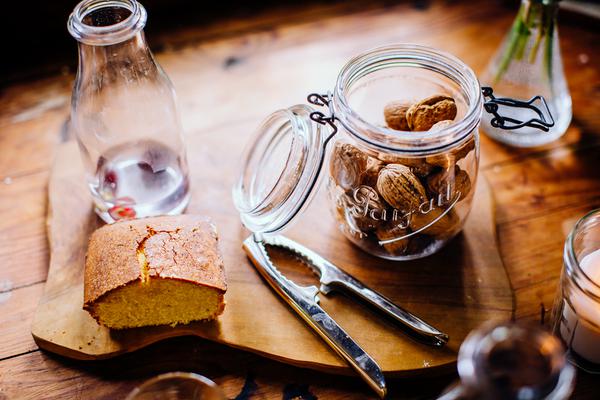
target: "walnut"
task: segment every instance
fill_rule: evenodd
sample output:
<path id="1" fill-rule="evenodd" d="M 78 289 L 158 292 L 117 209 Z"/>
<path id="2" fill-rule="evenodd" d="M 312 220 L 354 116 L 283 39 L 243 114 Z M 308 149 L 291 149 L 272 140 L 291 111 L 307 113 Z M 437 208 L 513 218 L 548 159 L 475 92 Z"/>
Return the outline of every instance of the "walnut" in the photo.
<path id="1" fill-rule="evenodd" d="M 463 170 L 458 167 L 455 168 L 458 168 L 458 172 L 455 172 L 455 191 L 460 193 L 461 197 L 459 201 L 460 201 L 467 197 L 471 191 L 472 185 L 470 178 L 467 172 Z"/>
<path id="2" fill-rule="evenodd" d="M 380 171 L 377 183 L 377 190 L 388 204 L 397 209 L 405 211 L 410 211 L 419 207 L 426 199 L 426 193 L 424 188 L 421 183 L 408 167 L 398 164 L 388 164 Z"/>
<path id="3" fill-rule="evenodd" d="M 434 170 L 439 169 L 434 165 L 423 162 L 420 165 L 414 166 L 410 168 L 413 173 L 418 177 L 421 178 L 425 178 L 431 174 Z"/>
<path id="4" fill-rule="evenodd" d="M 380 152 L 377 157 L 381 160 L 386 163 L 400 164 L 405 166 L 410 167 L 411 171 L 417 176 L 421 178 L 425 177 L 431 173 L 435 168 L 436 166 L 432 164 L 428 164 L 425 157 L 405 157 L 399 156 L 392 154 Z"/>
<path id="5" fill-rule="evenodd" d="M 429 193 L 432 197 L 438 194 L 445 194 L 450 186 L 451 193 L 460 193 L 461 200 L 467 196 L 471 190 L 471 182 L 468 173 L 456 165 L 452 168 L 446 169 L 431 175 L 427 178 L 426 185 Z"/>
<path id="6" fill-rule="evenodd" d="M 354 231 L 368 232 L 376 228 L 386 220 L 388 211 L 386 205 L 375 190 L 371 187 L 367 186 L 361 186 L 355 189 L 351 196 L 348 196 L 346 215 L 347 222 Z"/>
<path id="7" fill-rule="evenodd" d="M 450 237 L 459 229 L 461 220 L 453 209 L 449 210 L 446 214 L 442 214 L 447 210 L 439 208 L 435 208 L 426 213 L 417 212 L 412 215 L 411 227 L 414 232 L 430 224 L 432 224 L 422 231 L 421 233 L 434 236 L 439 239 Z"/>
<path id="8" fill-rule="evenodd" d="M 362 184 L 374 188 L 376 188 L 377 179 L 380 171 L 385 165 L 384 163 L 377 159 L 369 156 L 367 163 L 367 167 L 362 179 Z"/>
<path id="9" fill-rule="evenodd" d="M 409 233 L 408 229 L 404 229 L 397 226 L 382 225 L 376 230 L 375 234 L 379 241 L 391 240 L 392 239 L 401 238 Z M 409 244 L 410 240 L 408 237 L 403 239 L 395 240 L 381 245 L 390 255 L 395 256 L 401 255 L 405 254 Z"/>
<path id="10" fill-rule="evenodd" d="M 453 124 L 453 121 L 451 120 L 444 120 L 437 122 L 428 130 L 431 132 L 433 132 L 441 130 L 446 128 Z"/>
<path id="11" fill-rule="evenodd" d="M 377 158 L 385 163 L 401 164 L 410 167 L 419 166 L 426 162 L 424 157 L 406 157 L 391 153 L 381 152 L 377 154 Z"/>
<path id="12" fill-rule="evenodd" d="M 394 101 L 387 104 L 384 108 L 384 115 L 385 121 L 388 127 L 395 130 L 406 131 L 410 130 L 407 122 L 406 115 L 410 105 L 406 103 L 398 101 Z"/>
<path id="13" fill-rule="evenodd" d="M 448 169 L 454 166 L 456 162 L 455 157 L 453 153 L 443 153 L 439 154 L 431 155 L 425 158 L 428 164 L 446 169 Z"/>
<path id="14" fill-rule="evenodd" d="M 463 144 L 458 148 L 452 151 L 456 162 L 466 157 L 471 151 L 475 149 L 475 137 L 473 136 L 470 138 Z"/>
<path id="15" fill-rule="evenodd" d="M 443 168 L 449 168 L 468 155 L 471 151 L 475 149 L 475 139 L 476 138 L 472 137 L 466 141 L 466 142 L 456 149 L 446 153 L 439 154 L 428 156 L 426 158 L 426 162 L 432 165 L 439 166 Z"/>
<path id="16" fill-rule="evenodd" d="M 349 201 L 348 197 L 343 189 L 338 186 L 332 185 L 332 189 L 330 189 L 329 194 L 332 201 L 333 199 L 333 203 L 335 210 L 335 217 L 341 222 L 346 223 L 346 210 L 348 207 Z"/>
<path id="17" fill-rule="evenodd" d="M 452 120 L 456 117 L 457 111 L 456 103 L 452 97 L 441 95 L 434 95 L 412 105 L 407 112 L 407 121 L 411 130 L 416 131 L 428 131 L 435 123 L 445 120 Z"/>
<path id="18" fill-rule="evenodd" d="M 354 146 L 348 143 L 342 143 L 338 142 L 333 150 L 330 161 L 330 172 L 337 185 L 346 190 L 359 186 L 363 175 L 367 168 L 367 164 L 368 156 Z"/>

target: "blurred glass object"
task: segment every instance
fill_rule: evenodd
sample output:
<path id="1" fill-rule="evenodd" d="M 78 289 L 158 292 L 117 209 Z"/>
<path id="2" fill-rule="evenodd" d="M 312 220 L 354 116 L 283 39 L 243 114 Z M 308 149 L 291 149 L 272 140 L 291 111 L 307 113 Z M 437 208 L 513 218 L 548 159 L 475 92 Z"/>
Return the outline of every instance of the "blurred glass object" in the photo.
<path id="1" fill-rule="evenodd" d="M 563 400 L 569 398 L 574 387 L 575 369 L 566 359 L 564 348 L 558 338 L 539 328 L 513 323 L 488 323 L 470 333 L 459 350 L 457 369 L 460 377 L 460 382 L 450 387 L 438 400 L 542 400 Z"/>
<path id="2" fill-rule="evenodd" d="M 145 382 L 130 393 L 125 400 L 226 400 L 226 398 L 221 390 L 215 383 L 204 376 L 192 373 L 178 372 L 167 373 L 162 374 Z"/>

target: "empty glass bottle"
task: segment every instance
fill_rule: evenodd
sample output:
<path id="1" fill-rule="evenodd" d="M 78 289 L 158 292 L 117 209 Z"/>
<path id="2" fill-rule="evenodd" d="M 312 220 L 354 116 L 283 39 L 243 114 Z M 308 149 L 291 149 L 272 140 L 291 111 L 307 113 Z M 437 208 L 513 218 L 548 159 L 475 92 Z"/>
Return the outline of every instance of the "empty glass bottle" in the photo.
<path id="1" fill-rule="evenodd" d="M 481 81 L 485 86 L 492 86 L 497 97 L 505 97 L 526 100 L 538 95 L 544 96 L 555 124 L 546 133 L 528 126 L 513 130 L 508 130 L 491 126 L 492 115 L 485 113 L 482 119 L 482 128 L 486 134 L 499 141 L 518 147 L 527 147 L 541 145 L 557 139 L 565 133 L 572 118 L 572 103 L 563 68 L 560 50 L 557 23 L 558 0 L 522 0 L 521 5 L 512 27 L 482 76 Z M 522 108 L 508 108 L 503 110 L 503 115 L 520 120 L 527 120 L 536 116 L 530 110 Z"/>
<path id="2" fill-rule="evenodd" d="M 567 360 L 562 344 L 558 338 L 541 329 L 513 323 L 488 323 L 474 331 L 466 338 L 459 351 L 457 368 L 461 381 L 449 388 L 438 400 L 562 400 L 568 399 L 574 387 L 575 369 Z"/>
<path id="3" fill-rule="evenodd" d="M 145 40 L 143 30 L 146 20 L 146 10 L 136 0 L 84 0 L 76 6 L 68 21 L 69 32 L 79 43 L 79 65 L 72 96 L 71 122 L 79 144 L 89 186 L 98 214 L 107 222 L 128 218 L 181 213 L 189 202 L 189 186 L 187 162 L 174 90 L 167 76 L 156 62 Z"/>

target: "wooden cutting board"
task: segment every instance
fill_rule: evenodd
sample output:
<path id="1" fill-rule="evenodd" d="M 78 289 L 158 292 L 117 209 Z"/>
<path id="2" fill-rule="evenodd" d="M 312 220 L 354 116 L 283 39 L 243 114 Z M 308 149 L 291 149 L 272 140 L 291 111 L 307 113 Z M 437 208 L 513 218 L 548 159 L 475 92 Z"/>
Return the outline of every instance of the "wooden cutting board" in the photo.
<path id="1" fill-rule="evenodd" d="M 343 374 L 352 373 L 349 367 L 330 350 L 262 280 L 247 259 L 240 245 L 248 233 L 241 225 L 230 195 L 240 148 L 245 138 L 231 133 L 229 138 L 216 134 L 195 136 L 188 144 L 193 194 L 188 212 L 210 215 L 217 223 L 228 279 L 227 304 L 224 313 L 216 323 L 192 323 L 186 326 L 143 328 L 114 332 L 100 326 L 82 309 L 84 256 L 89 234 L 101 223 L 93 213 L 76 144 L 71 142 L 59 147 L 49 184 L 48 234 L 51 252 L 50 267 L 44 293 L 34 317 L 32 335 L 41 348 L 69 357 L 88 360 L 110 358 L 174 336 L 194 335 L 295 365 Z M 388 376 L 405 376 L 413 374 L 440 374 L 453 368 L 459 346 L 468 332 L 486 320 L 512 318 L 513 298 L 509 282 L 497 249 L 492 203 L 489 189 L 480 177 L 472 211 L 464 231 L 441 252 L 423 260 L 408 262 L 392 262 L 372 257 L 354 247 L 336 231 L 322 188 L 309 208 L 286 234 L 323 255 L 365 283 L 449 334 L 451 339 L 445 348 L 437 349 L 412 341 L 391 322 L 373 313 L 371 309 L 341 294 L 320 295 L 323 308 L 376 360 Z M 272 256 L 287 276 L 301 283 L 317 282 L 306 268 L 289 257 L 279 253 Z"/>

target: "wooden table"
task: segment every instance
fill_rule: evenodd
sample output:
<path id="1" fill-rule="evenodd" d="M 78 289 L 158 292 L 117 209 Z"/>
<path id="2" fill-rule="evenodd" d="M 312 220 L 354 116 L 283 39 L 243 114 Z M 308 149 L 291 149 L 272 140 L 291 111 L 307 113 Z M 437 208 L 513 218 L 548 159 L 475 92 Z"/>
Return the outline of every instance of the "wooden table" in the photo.
<path id="1" fill-rule="evenodd" d="M 220 384 L 229 398 L 246 399 L 349 399 L 371 398 L 372 394 L 359 379 L 352 377 L 334 377 L 296 368 L 194 338 L 170 340 L 113 360 L 98 362 L 77 362 L 38 350 L 30 334 L 31 317 L 42 292 L 48 268 L 48 252 L 45 228 L 47 179 L 55 145 L 70 138 L 66 125 L 73 74 L 69 72 L 32 82 L 14 84 L 1 92 L 0 106 L 0 399 L 43 398 L 121 398 L 140 382 L 163 371 L 186 370 L 204 374 Z M 388 2 L 364 4 L 358 2 L 303 8 L 279 7 L 248 20 L 225 19 L 211 25 L 187 29 L 150 38 L 155 48 L 162 49 L 157 56 L 178 90 L 185 130 L 188 135 L 210 132 L 222 134 L 240 124 L 260 120 L 273 110 L 303 101 L 307 93 L 332 89 L 339 68 L 354 54 L 386 42 L 415 42 L 434 46 L 456 54 L 480 73 L 512 21 L 514 10 L 490 1 L 473 6 L 468 3 L 422 2 L 392 5 Z M 546 324 L 562 262 L 562 248 L 566 234 L 576 219 L 589 210 L 600 207 L 600 34 L 592 21 L 562 13 L 560 28 L 562 53 L 574 105 L 574 119 L 567 133 L 561 140 L 540 148 L 516 151 L 482 137 L 481 179 L 490 181 L 497 204 L 497 225 L 502 254 L 516 298 L 515 317 Z M 432 381 L 415 379 L 391 381 L 391 398 L 431 398 L 455 377 L 449 376 Z M 599 378 L 580 373 L 575 398 L 599 398 L 600 392 Z"/>

